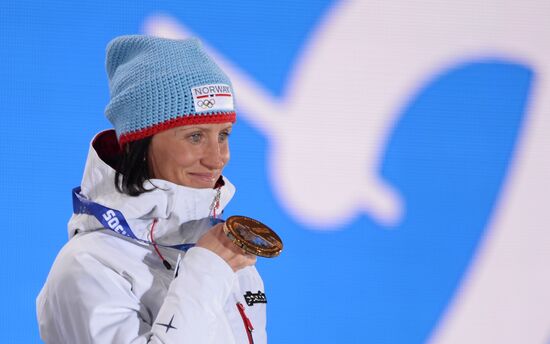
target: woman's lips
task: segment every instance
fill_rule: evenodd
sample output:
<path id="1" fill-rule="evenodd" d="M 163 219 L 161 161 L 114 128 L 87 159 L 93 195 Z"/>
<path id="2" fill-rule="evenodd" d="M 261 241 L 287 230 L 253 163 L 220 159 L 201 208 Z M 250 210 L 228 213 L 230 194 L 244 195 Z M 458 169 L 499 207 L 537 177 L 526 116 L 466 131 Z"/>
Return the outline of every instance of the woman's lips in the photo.
<path id="1" fill-rule="evenodd" d="M 204 182 L 205 183 L 213 184 L 217 179 L 215 174 L 207 173 L 189 173 L 189 175 L 193 177 L 193 178 Z"/>

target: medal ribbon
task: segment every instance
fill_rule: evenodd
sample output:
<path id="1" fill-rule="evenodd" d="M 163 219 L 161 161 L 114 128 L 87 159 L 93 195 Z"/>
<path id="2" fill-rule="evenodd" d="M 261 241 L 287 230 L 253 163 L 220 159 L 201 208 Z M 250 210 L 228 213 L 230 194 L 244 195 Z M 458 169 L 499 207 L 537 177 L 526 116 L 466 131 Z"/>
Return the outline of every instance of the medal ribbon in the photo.
<path id="1" fill-rule="evenodd" d="M 123 215 L 120 211 L 102 205 L 89 200 L 80 194 L 81 190 L 81 187 L 77 187 L 72 190 L 73 208 L 73 213 L 78 214 L 86 214 L 94 216 L 104 227 L 126 237 L 150 245 L 156 245 L 168 248 L 172 248 L 182 251 L 186 251 L 196 245 L 191 243 L 187 244 L 169 245 L 157 244 L 137 237 L 134 233 Z M 223 220 L 211 217 L 212 226 L 223 221 Z"/>

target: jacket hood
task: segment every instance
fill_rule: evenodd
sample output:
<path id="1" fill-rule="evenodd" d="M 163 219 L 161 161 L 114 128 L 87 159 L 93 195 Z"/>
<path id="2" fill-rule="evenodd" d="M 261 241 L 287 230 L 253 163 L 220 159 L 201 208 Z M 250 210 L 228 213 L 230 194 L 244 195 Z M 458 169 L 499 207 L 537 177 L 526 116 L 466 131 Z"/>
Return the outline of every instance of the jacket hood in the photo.
<path id="1" fill-rule="evenodd" d="M 114 183 L 116 163 L 120 154 L 120 150 L 114 130 L 107 130 L 97 134 L 91 142 L 81 185 L 81 195 L 94 202 L 121 212 L 136 237 L 142 240 L 150 241 L 149 234 L 153 221 L 157 219 L 154 231 L 155 241 L 160 244 L 178 244 L 195 242 L 210 226 L 197 226 L 193 225 L 196 221 L 203 222 L 211 216 L 211 208 L 218 193 L 217 189 L 199 189 L 178 185 L 165 180 L 155 179 L 146 182 L 145 188 L 154 190 L 137 196 L 130 196 L 117 191 Z M 77 233 L 87 232 L 105 228 L 94 216 L 86 214 L 73 214 L 68 224 L 68 233 L 70 239 Z M 224 183 L 220 188 L 220 194 L 219 207 L 216 212 L 221 213 L 234 194 L 235 188 L 225 177 L 221 177 Z"/>

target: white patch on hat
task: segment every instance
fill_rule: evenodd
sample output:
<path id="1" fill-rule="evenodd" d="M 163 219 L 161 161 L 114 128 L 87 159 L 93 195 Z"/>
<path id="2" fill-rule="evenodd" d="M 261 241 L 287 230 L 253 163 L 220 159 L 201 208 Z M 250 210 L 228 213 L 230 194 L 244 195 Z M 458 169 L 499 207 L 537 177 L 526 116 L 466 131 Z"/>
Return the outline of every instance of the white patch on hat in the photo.
<path id="1" fill-rule="evenodd" d="M 209 84 L 191 88 L 195 110 L 196 113 L 217 111 L 234 111 L 233 95 L 230 86 L 225 84 Z"/>

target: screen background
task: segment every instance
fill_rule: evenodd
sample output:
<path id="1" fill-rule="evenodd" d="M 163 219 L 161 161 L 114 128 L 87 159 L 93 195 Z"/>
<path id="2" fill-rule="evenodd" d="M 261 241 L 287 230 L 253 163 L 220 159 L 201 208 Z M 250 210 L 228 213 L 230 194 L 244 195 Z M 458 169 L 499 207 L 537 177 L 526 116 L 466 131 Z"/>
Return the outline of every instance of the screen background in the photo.
<path id="1" fill-rule="evenodd" d="M 30 343 L 39 341 L 34 302 L 57 253 L 67 240 L 66 224 L 72 210 L 70 190 L 80 182 L 89 142 L 96 132 L 111 126 L 102 114 L 109 97 L 104 65 L 105 46 L 116 35 L 142 33 L 175 37 L 198 36 L 234 80 L 239 116 L 232 138 L 232 160 L 225 173 L 239 189 L 225 215 L 245 214 L 271 225 L 285 241 L 285 250 L 279 258 L 257 262 L 265 282 L 268 301 L 268 330 L 271 343 L 547 343 L 550 339 L 550 281 L 549 184 L 550 162 L 550 75 L 549 4 L 545 1 L 400 1 L 240 1 L 209 3 L 197 1 L 92 1 L 5 1 L 0 4 L 0 138 L 0 205 L 4 212 L 0 278 L 5 309 L 0 315 L 0 327 L 5 342 Z"/>

